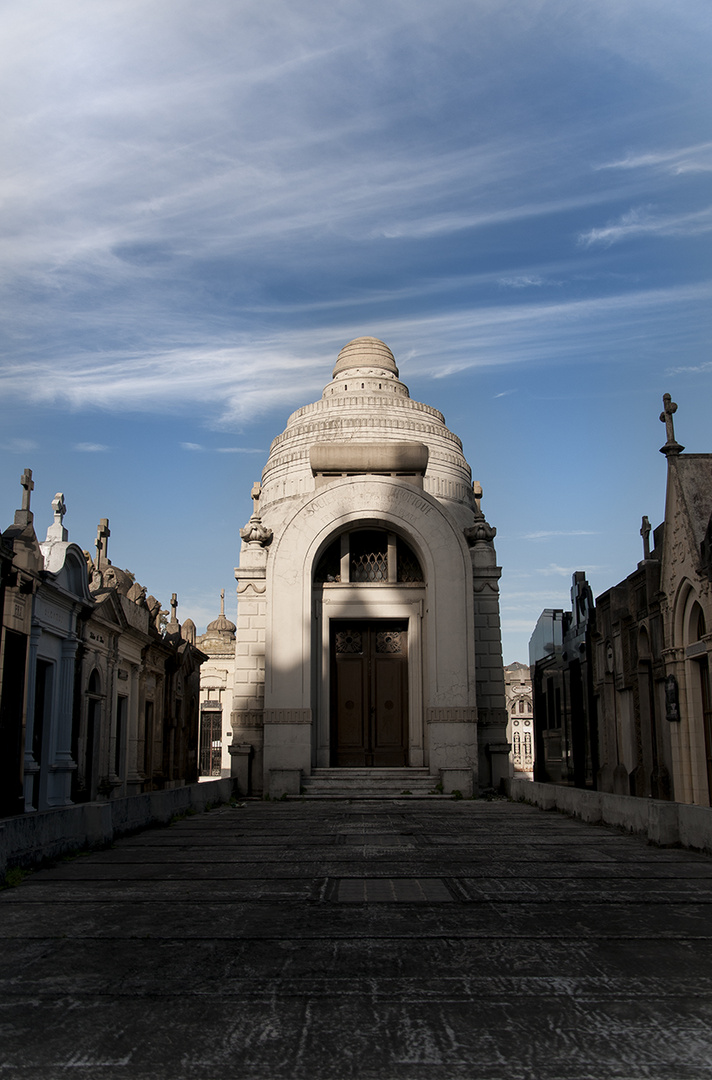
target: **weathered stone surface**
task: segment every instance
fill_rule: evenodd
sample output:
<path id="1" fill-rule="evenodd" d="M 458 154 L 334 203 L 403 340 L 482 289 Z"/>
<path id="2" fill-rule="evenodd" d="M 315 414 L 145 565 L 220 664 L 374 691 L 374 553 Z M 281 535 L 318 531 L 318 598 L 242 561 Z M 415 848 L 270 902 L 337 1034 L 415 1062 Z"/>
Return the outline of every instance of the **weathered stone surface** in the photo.
<path id="1" fill-rule="evenodd" d="M 638 838 L 512 802 L 423 801 L 254 803 L 211 811 L 119 842 L 115 847 L 33 873 L 20 887 L 0 892 L 0 1070 L 22 1078 L 52 1078 L 69 1072 L 79 1080 L 215 1080 L 217 1076 L 301 1080 L 453 1080 L 709 1080 L 712 1049 L 712 860 L 705 855 L 651 847 Z M 376 899 L 364 903 L 346 897 L 361 880 Z"/>

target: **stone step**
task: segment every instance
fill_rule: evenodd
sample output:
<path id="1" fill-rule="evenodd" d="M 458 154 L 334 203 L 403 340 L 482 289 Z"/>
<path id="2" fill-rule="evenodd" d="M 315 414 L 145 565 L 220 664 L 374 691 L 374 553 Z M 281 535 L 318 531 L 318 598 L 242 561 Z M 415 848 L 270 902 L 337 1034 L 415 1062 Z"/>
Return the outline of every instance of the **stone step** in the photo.
<path id="1" fill-rule="evenodd" d="M 398 796 L 406 792 L 416 795 L 426 795 L 434 792 L 438 779 L 432 776 L 426 768 L 321 768 L 313 770 L 311 775 L 302 778 L 302 791 L 305 796 L 344 795 L 351 797 Z"/>

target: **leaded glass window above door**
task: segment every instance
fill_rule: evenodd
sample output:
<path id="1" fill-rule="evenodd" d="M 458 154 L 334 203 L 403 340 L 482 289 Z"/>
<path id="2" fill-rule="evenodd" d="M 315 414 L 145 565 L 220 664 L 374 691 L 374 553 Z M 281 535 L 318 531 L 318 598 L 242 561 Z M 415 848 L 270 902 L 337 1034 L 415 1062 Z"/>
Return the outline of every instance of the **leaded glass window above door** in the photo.
<path id="1" fill-rule="evenodd" d="M 399 536 L 384 529 L 370 528 L 353 530 L 342 534 L 329 545 L 319 560 L 314 578 L 315 584 L 343 583 L 372 584 L 422 584 L 424 580 L 423 571 L 417 556 L 410 546 Z"/>

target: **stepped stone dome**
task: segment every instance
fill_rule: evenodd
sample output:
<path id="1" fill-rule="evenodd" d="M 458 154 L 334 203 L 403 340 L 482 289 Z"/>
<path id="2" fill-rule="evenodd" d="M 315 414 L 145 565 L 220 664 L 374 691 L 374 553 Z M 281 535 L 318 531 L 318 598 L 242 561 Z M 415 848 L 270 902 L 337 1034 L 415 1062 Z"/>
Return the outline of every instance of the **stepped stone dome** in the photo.
<path id="1" fill-rule="evenodd" d="M 422 479 L 422 488 L 437 499 L 459 504 L 463 527 L 472 524 L 473 499 L 470 468 L 465 460 L 460 439 L 446 427 L 444 416 L 436 408 L 411 400 L 407 386 L 401 381 L 392 350 L 382 341 L 371 336 L 356 338 L 343 347 L 337 357 L 332 380 L 325 386 L 321 399 L 298 409 L 289 417 L 285 430 L 274 439 L 262 476 L 260 514 L 273 515 L 275 505 L 283 500 L 301 499 L 325 480 L 317 473 L 334 472 L 334 468 L 320 469 L 314 455 L 322 462 L 324 449 L 338 455 L 341 466 L 335 471 L 354 474 L 413 471 L 392 463 L 406 444 L 415 444 L 419 455 L 426 451 L 427 467 Z M 277 519 L 272 516 L 263 522 L 274 530 Z M 286 505 L 279 513 L 289 513 Z"/>
<path id="2" fill-rule="evenodd" d="M 338 355 L 336 364 L 333 371 L 333 378 L 351 369 L 377 369 L 386 371 L 398 378 L 399 372 L 393 354 L 387 345 L 382 341 L 373 337 L 361 337 L 351 341 L 341 349 Z"/>

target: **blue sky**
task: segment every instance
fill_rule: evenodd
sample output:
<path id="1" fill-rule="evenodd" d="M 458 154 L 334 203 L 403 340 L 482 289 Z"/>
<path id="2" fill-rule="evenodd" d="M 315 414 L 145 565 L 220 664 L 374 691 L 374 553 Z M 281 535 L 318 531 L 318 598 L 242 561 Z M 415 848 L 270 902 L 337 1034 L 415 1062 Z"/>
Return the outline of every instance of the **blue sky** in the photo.
<path id="1" fill-rule="evenodd" d="M 221 587 L 232 611 L 239 534 L 251 511 L 249 492 L 290 412 L 321 394 L 340 347 L 355 336 L 376 335 L 391 345 L 412 396 L 442 409 L 484 489 L 483 509 L 498 532 L 505 661 L 526 660 L 529 635 L 542 608 L 567 605 L 572 571 L 585 568 L 597 594 L 631 572 L 641 555 L 640 518 L 662 518 L 665 478 L 661 397 L 667 390 L 679 404 L 675 434 L 689 452 L 710 452 L 712 264 L 711 8 L 705 0 L 496 0 L 329 0 L 201 0 L 10 0 L 0 11 L 2 155 L 0 529 L 13 519 L 23 467 L 33 468 L 35 522 L 42 539 L 56 491 L 64 491 L 71 539 L 90 549 L 100 517 L 111 519 L 110 555 L 167 605 L 172 591 L 200 629 L 218 613 Z"/>

